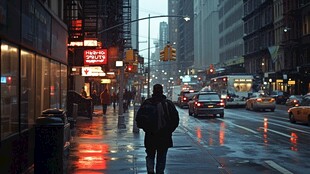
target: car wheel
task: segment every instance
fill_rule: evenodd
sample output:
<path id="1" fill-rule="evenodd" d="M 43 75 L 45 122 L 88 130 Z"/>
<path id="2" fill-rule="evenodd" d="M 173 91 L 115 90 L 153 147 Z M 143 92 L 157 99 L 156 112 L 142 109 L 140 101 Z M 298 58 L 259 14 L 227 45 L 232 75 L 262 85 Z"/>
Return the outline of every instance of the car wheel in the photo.
<path id="1" fill-rule="evenodd" d="M 193 113 L 189 110 L 191 109 L 188 109 L 188 113 L 191 117 Z"/>
<path id="2" fill-rule="evenodd" d="M 308 117 L 308 126 L 310 126 L 310 114 Z"/>
<path id="3" fill-rule="evenodd" d="M 296 121 L 294 117 L 293 113 L 289 113 L 289 119 L 291 123 L 295 123 Z"/>

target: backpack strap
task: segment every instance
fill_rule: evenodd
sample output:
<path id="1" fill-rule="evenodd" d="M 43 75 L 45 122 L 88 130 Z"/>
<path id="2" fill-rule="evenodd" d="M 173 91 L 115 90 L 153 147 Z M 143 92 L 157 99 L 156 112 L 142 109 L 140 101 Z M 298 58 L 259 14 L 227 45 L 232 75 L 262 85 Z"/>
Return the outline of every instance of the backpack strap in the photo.
<path id="1" fill-rule="evenodd" d="M 166 99 L 161 102 L 161 103 L 163 107 L 165 113 L 165 117 L 169 120 L 171 119 L 170 114 L 168 108 L 168 103 Z M 168 117 L 166 117 L 167 114 Z"/>

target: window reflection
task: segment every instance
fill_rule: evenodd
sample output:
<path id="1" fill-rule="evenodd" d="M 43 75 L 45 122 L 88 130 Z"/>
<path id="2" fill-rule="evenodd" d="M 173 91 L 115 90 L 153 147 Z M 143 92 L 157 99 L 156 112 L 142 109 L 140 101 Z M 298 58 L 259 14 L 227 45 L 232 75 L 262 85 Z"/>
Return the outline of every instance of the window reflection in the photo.
<path id="1" fill-rule="evenodd" d="M 46 109 L 50 108 L 50 84 L 49 86 L 50 80 L 50 64 L 48 59 L 44 57 L 40 56 L 37 56 L 36 59 L 36 108 L 35 106 L 36 111 L 35 115 L 38 116 L 40 116 L 42 111 Z"/>
<path id="2" fill-rule="evenodd" d="M 1 43 L 1 132 L 1 140 L 12 134 L 17 133 L 19 128 L 19 119 L 18 115 L 19 101 L 19 65 L 18 52 L 16 47 L 9 45 L 5 43 Z"/>
<path id="3" fill-rule="evenodd" d="M 35 93 L 34 88 L 35 90 L 35 55 L 32 53 L 22 50 L 21 51 L 21 84 L 20 88 L 21 96 L 21 105 L 20 103 L 21 109 L 20 113 L 21 117 L 21 129 L 25 129 L 29 128 L 34 125 L 34 121 L 35 117 L 34 116 Z"/>

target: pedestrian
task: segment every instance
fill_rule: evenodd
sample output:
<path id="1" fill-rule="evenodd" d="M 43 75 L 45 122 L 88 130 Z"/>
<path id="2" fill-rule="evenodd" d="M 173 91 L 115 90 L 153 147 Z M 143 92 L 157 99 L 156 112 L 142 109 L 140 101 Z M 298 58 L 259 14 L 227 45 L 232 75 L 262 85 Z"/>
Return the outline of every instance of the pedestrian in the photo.
<path id="1" fill-rule="evenodd" d="M 111 99 L 110 100 L 110 95 L 107 89 L 103 89 L 105 90 L 100 94 L 100 98 L 102 106 L 103 115 L 105 115 L 107 110 L 108 105 L 110 105 Z"/>
<path id="2" fill-rule="evenodd" d="M 124 112 L 127 112 L 128 108 L 130 103 L 129 104 L 130 98 L 130 94 L 128 90 L 126 89 L 128 88 L 126 88 L 123 94 L 123 108 Z"/>
<path id="3" fill-rule="evenodd" d="M 94 89 L 91 95 L 92 101 L 93 101 L 93 105 L 97 105 L 98 103 L 98 98 L 99 98 L 97 94 L 97 91 L 95 90 Z"/>
<path id="4" fill-rule="evenodd" d="M 86 98 L 87 98 L 87 94 L 84 87 L 82 87 L 81 90 L 81 95 Z"/>
<path id="5" fill-rule="evenodd" d="M 179 115 L 172 101 L 168 100 L 164 94 L 163 96 L 163 87 L 159 84 L 155 84 L 153 87 L 153 93 L 151 98 L 147 99 L 143 103 L 141 107 L 148 102 L 156 104 L 162 102 L 166 103 L 165 107 L 167 112 L 168 112 L 165 117 L 166 121 L 165 127 L 161 129 L 161 131 L 155 133 L 146 131 L 145 134 L 144 145 L 146 149 L 146 165 L 148 174 L 155 173 L 154 169 L 155 165 L 155 156 L 156 158 L 156 174 L 164 174 L 166 163 L 166 159 L 168 148 L 173 147 L 172 134 L 178 126 L 179 122 Z"/>
<path id="6" fill-rule="evenodd" d="M 111 97 L 114 111 L 115 111 L 116 107 L 116 103 L 118 99 L 116 92 L 115 91 L 113 92 Z"/>

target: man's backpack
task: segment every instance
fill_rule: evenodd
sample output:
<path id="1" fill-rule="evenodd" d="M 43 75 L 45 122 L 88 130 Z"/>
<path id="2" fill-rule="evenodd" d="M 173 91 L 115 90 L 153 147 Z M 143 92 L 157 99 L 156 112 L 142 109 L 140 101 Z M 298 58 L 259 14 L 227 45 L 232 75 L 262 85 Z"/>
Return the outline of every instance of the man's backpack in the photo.
<path id="1" fill-rule="evenodd" d="M 137 127 L 142 129 L 146 132 L 150 132 L 155 133 L 159 132 L 161 129 L 165 127 L 169 118 L 169 114 L 167 110 L 167 103 L 165 100 L 161 102 L 158 103 L 154 103 L 150 102 L 152 101 L 146 100 L 137 112 L 136 119 Z"/>

